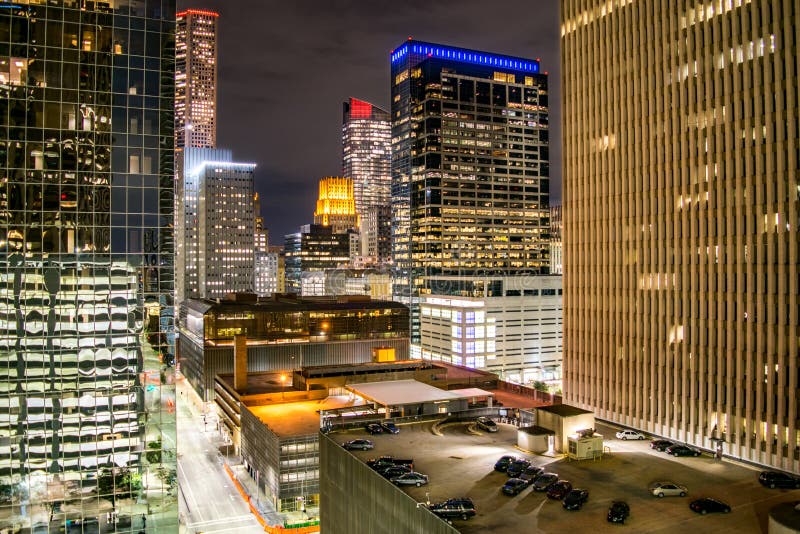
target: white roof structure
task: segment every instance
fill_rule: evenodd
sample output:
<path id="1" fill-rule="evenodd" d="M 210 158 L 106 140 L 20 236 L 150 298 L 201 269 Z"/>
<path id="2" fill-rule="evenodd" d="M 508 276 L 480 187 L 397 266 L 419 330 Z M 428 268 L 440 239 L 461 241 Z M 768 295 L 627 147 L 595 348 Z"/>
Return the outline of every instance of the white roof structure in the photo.
<path id="1" fill-rule="evenodd" d="M 466 388 L 460 389 L 450 390 L 450 393 L 455 393 L 463 397 L 471 398 L 476 397 L 494 397 L 494 393 L 490 391 L 485 390 L 478 388 Z"/>
<path id="2" fill-rule="evenodd" d="M 390 381 L 354 384 L 348 385 L 347 389 L 367 400 L 386 406 L 395 406 L 409 404 L 417 404 L 427 402 L 447 401 L 455 399 L 462 399 L 466 396 L 452 391 L 447 391 L 413 380 L 399 380 L 397 381 Z"/>

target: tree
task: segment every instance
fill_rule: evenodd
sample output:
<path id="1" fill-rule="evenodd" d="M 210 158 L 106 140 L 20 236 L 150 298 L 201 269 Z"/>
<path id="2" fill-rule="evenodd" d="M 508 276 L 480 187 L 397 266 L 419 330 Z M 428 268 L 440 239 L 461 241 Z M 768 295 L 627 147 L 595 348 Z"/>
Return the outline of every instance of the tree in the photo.
<path id="1" fill-rule="evenodd" d="M 157 440 L 149 442 L 147 446 L 148 449 L 145 455 L 147 459 L 150 464 L 160 464 L 162 461 L 162 441 L 160 437 Z"/>
<path id="2" fill-rule="evenodd" d="M 547 384 L 544 382 L 536 380 L 538 381 L 532 381 L 532 388 L 538 391 L 541 391 L 546 393 L 549 392 L 549 388 Z"/>
<path id="3" fill-rule="evenodd" d="M 176 470 L 160 466 L 156 471 L 158 477 L 165 486 L 167 486 L 167 490 L 171 493 L 177 486 L 177 474 Z"/>
<path id="4" fill-rule="evenodd" d="M 139 474 L 133 473 L 127 468 L 104 468 L 98 478 L 97 486 L 100 497 L 109 500 L 115 506 L 117 499 L 128 499 L 138 494 L 142 490 L 141 478 Z"/>

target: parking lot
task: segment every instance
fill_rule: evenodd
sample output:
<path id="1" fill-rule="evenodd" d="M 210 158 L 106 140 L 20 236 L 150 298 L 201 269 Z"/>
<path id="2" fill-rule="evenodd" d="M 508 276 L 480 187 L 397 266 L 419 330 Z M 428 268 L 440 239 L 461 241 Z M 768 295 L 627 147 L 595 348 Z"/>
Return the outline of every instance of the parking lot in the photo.
<path id="1" fill-rule="evenodd" d="M 368 436 L 363 430 L 336 433 L 336 441 L 365 437 L 375 441 L 375 450 L 353 452 L 364 460 L 382 455 L 414 459 L 415 470 L 430 476 L 430 484 L 420 487 L 406 487 L 402 489 L 420 502 L 435 502 L 454 497 L 471 497 L 478 514 L 468 521 L 455 521 L 454 526 L 463 533 L 496 532 L 564 532 L 580 528 L 606 532 L 625 530 L 632 532 L 767 532 L 768 510 L 777 503 L 800 500 L 800 491 L 763 488 L 757 481 L 759 469 L 723 460 L 716 460 L 710 455 L 676 458 L 651 450 L 648 441 L 621 441 L 614 438 L 615 429 L 597 425 L 611 452 L 599 460 L 572 461 L 537 455 L 526 455 L 516 449 L 516 427 L 500 423 L 499 433 L 474 435 L 466 425 L 448 426 L 442 430 L 444 436 L 436 436 L 431 429 L 431 422 L 401 426 L 400 434 Z M 494 463 L 503 454 L 522 456 L 570 481 L 574 487 L 589 490 L 589 500 L 580 511 L 565 511 L 560 503 L 528 488 L 515 497 L 508 497 L 499 491 L 508 475 L 493 470 Z M 699 515 L 689 509 L 689 502 L 699 497 L 714 497 L 732 506 L 731 514 Z M 646 490 L 651 483 L 666 480 L 687 486 L 688 497 L 652 497 Z M 607 509 L 613 500 L 624 500 L 630 505 L 631 515 L 623 526 L 606 522 Z"/>

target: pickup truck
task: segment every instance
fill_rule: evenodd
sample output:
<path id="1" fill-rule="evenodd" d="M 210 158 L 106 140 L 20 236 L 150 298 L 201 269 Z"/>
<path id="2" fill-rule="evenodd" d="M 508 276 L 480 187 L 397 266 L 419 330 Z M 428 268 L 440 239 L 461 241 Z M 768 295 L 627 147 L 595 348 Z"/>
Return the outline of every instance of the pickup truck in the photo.
<path id="1" fill-rule="evenodd" d="M 391 466 L 407 466 L 413 469 L 413 459 L 398 459 L 391 456 L 382 456 L 375 459 L 371 459 L 366 462 L 368 466 L 377 471 L 383 468 Z"/>

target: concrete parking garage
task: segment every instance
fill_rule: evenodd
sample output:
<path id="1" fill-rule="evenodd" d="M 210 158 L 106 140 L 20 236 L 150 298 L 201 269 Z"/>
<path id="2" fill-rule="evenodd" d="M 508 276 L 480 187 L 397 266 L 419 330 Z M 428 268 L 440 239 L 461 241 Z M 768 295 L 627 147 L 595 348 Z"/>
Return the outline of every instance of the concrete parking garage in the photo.
<path id="1" fill-rule="evenodd" d="M 649 441 L 623 442 L 612 438 L 617 429 L 598 425 L 598 432 L 607 437 L 607 452 L 601 460 L 568 461 L 560 458 L 525 454 L 515 448 L 517 428 L 501 423 L 499 432 L 492 434 L 480 433 L 468 424 L 444 426 L 441 437 L 431 431 L 431 423 L 402 425 L 400 434 L 368 436 L 360 431 L 338 432 L 330 437 L 338 441 L 367 436 L 375 442 L 375 450 L 352 453 L 365 460 L 382 454 L 414 459 L 415 469 L 430 476 L 430 483 L 426 486 L 402 489 L 419 502 L 438 501 L 453 497 L 468 496 L 475 502 L 477 516 L 467 521 L 455 521 L 454 526 L 463 533 L 496 532 L 563 532 L 589 529 L 602 532 L 625 530 L 632 532 L 766 532 L 769 509 L 777 503 L 800 500 L 800 491 L 770 490 L 762 487 L 757 480 L 759 469 L 704 455 L 698 458 L 675 458 L 649 449 Z M 590 494 L 587 504 L 579 511 L 565 511 L 559 502 L 527 489 L 515 497 L 504 496 L 499 490 L 508 476 L 493 470 L 494 463 L 503 454 L 523 455 L 572 482 L 573 486 L 588 489 Z M 730 514 L 700 516 L 689 509 L 689 501 L 703 496 L 716 497 L 734 508 Z M 688 487 L 688 497 L 657 498 L 650 496 L 647 489 L 650 484 L 662 480 L 670 480 Z M 631 515 L 624 525 L 613 525 L 606 522 L 606 513 L 612 500 L 626 500 L 631 507 Z"/>

